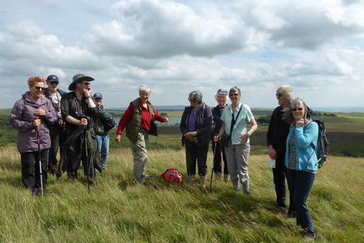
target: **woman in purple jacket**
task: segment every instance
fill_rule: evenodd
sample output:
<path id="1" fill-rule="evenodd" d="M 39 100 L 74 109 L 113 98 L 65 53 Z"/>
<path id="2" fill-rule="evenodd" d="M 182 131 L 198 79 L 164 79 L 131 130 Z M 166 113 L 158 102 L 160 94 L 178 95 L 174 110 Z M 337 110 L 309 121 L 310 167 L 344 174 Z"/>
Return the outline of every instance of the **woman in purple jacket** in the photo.
<path id="1" fill-rule="evenodd" d="M 50 145 L 50 137 L 47 125 L 52 124 L 57 121 L 57 115 L 50 100 L 43 95 L 43 91 L 45 84 L 45 80 L 41 77 L 30 77 L 28 80 L 29 91 L 24 94 L 21 99 L 15 103 L 10 115 L 10 124 L 18 131 L 17 138 L 17 146 L 21 156 L 22 181 L 26 188 L 30 189 L 33 195 L 40 195 L 41 191 L 40 184 L 40 170 L 38 161 L 41 160 L 43 179 L 43 185 L 46 185 L 47 175 L 48 157 Z M 37 151 L 39 147 L 41 151 Z"/>

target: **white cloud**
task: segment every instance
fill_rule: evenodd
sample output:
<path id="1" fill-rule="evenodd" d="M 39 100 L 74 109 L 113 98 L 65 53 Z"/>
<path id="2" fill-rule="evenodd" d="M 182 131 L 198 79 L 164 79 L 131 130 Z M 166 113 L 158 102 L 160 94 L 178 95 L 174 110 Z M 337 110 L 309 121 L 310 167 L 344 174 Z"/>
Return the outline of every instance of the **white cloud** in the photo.
<path id="1" fill-rule="evenodd" d="M 364 31 L 364 17 L 363 13 L 364 9 L 363 2 L 349 5 L 344 4 L 339 0 L 308 0 L 304 1 L 296 0 L 288 0 L 272 1 L 268 0 L 254 1 L 245 1 L 234 1 L 233 9 L 240 17 L 243 20 L 269 35 L 271 40 L 283 47 L 291 47 L 312 50 L 335 40 L 344 38 L 350 36 L 358 36 Z"/>
<path id="2" fill-rule="evenodd" d="M 96 49 L 98 53 L 105 53 L 113 55 L 121 55 L 134 56 L 148 58 L 163 58 L 178 55 L 187 54 L 193 56 L 211 56 L 221 54 L 226 54 L 246 47 L 251 31 L 245 24 L 232 16 L 228 16 L 221 12 L 216 11 L 207 13 L 199 13 L 187 5 L 171 1 L 157 0 L 124 0 L 114 5 L 114 10 L 115 20 L 108 23 L 95 25 L 90 36 L 91 43 Z"/>

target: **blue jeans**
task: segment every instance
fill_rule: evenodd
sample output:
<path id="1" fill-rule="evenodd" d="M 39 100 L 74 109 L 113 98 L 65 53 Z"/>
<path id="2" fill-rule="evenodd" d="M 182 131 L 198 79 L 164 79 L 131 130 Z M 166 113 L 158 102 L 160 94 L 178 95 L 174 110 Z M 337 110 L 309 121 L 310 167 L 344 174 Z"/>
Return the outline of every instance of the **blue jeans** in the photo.
<path id="1" fill-rule="evenodd" d="M 312 187 L 315 178 L 315 174 L 310 172 L 287 169 L 287 179 L 290 190 L 291 195 L 293 193 L 292 197 L 294 206 L 296 211 L 296 215 L 297 225 L 301 226 L 304 229 L 308 232 L 314 233 L 312 222 L 312 218 L 309 211 L 306 203 L 307 199 Z"/>
<path id="2" fill-rule="evenodd" d="M 102 136 L 98 135 L 96 136 L 98 147 L 98 149 L 100 153 L 101 157 L 101 161 L 102 169 L 105 169 L 106 167 L 106 162 L 108 157 L 109 149 L 109 135 L 104 135 Z"/>

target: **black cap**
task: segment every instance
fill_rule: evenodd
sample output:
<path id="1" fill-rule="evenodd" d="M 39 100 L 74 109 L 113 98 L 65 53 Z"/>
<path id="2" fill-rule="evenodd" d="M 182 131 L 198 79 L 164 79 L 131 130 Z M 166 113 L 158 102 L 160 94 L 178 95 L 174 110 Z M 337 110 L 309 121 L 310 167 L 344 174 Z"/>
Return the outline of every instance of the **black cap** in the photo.
<path id="1" fill-rule="evenodd" d="M 49 75 L 46 80 L 47 82 L 54 83 L 59 83 L 59 80 L 57 76 L 52 74 L 53 75 Z"/>

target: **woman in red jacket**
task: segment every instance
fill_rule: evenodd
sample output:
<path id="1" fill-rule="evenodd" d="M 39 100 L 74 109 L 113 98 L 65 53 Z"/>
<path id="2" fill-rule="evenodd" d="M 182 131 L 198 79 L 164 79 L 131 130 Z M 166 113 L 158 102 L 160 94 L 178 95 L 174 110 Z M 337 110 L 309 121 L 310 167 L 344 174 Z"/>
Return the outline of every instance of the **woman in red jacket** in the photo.
<path id="1" fill-rule="evenodd" d="M 160 114 L 157 111 L 150 102 L 149 99 L 151 91 L 149 87 L 143 85 L 139 87 L 139 97 L 130 103 L 127 109 L 124 114 L 120 119 L 117 131 L 116 142 L 120 143 L 124 129 L 126 129 L 126 135 L 132 144 L 132 150 L 134 162 L 134 166 L 133 170 L 134 178 L 135 182 L 140 184 L 144 183 L 145 177 L 144 173 L 144 169 L 145 165 L 148 161 L 147 147 L 148 143 L 148 135 L 153 133 L 153 122 L 156 120 L 162 122 L 167 122 L 169 118 L 158 115 Z"/>

